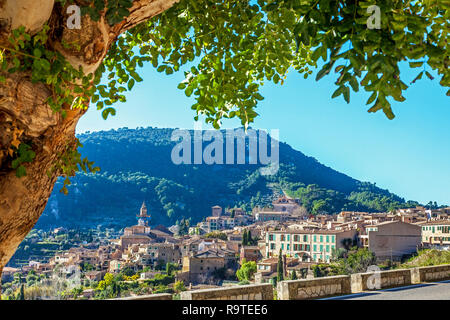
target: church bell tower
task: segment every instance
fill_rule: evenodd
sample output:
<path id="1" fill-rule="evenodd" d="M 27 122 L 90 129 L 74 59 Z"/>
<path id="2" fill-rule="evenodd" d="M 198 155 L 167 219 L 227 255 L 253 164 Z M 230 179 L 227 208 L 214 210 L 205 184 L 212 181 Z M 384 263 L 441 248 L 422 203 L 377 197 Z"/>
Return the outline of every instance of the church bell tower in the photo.
<path id="1" fill-rule="evenodd" d="M 141 206 L 139 215 L 137 215 L 138 221 L 138 225 L 143 226 L 148 226 L 151 216 L 148 214 L 146 205 L 144 200 Z"/>

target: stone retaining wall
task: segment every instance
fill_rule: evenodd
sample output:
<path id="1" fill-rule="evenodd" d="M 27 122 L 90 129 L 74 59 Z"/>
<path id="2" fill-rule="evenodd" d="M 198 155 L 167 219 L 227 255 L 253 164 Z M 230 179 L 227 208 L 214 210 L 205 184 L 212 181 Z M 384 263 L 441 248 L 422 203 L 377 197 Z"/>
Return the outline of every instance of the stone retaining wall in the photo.
<path id="1" fill-rule="evenodd" d="M 337 276 L 308 279 L 282 281 L 277 284 L 277 296 L 279 300 L 290 300 L 313 299 L 361 292 L 388 288 L 406 286 L 417 283 L 435 281 L 450 280 L 450 265 L 436 266 L 413 268 L 353 274 L 350 276 Z M 271 284 L 254 284 L 256 285 L 237 286 L 213 289 L 206 289 L 181 292 L 180 296 L 181 300 L 273 300 L 273 288 Z M 155 294 L 153 295 L 128 297 L 114 300 L 172 300 L 171 294 Z"/>
<path id="2" fill-rule="evenodd" d="M 367 291 L 381 289 L 396 287 L 411 285 L 412 284 L 411 277 L 411 269 L 399 269 L 397 270 L 391 270 L 376 272 L 361 273 L 362 291 Z M 376 279 L 379 275 L 379 281 Z"/>
<path id="3" fill-rule="evenodd" d="M 200 290 L 188 291 L 181 292 L 180 297 L 181 300 L 273 300 L 273 288 L 271 284 L 260 284 L 256 285 L 252 285 L 236 286 L 224 288 L 210 289 L 204 289 Z"/>
<path id="4" fill-rule="evenodd" d="M 438 281 L 445 280 L 449 280 L 450 278 L 450 265 L 440 265 L 436 266 L 422 267 L 414 268 L 418 270 L 419 277 L 419 281 L 422 282 Z"/>
<path id="5" fill-rule="evenodd" d="M 279 282 L 277 286 L 277 294 L 279 300 L 295 300 L 310 299 L 349 294 L 351 293 L 351 285 L 350 276 L 344 276 L 336 276 L 311 279 L 292 280 Z"/>
<path id="6" fill-rule="evenodd" d="M 120 298 L 110 300 L 172 300 L 172 294 L 162 293 L 160 294 L 145 295 L 139 296 L 135 296 Z"/>

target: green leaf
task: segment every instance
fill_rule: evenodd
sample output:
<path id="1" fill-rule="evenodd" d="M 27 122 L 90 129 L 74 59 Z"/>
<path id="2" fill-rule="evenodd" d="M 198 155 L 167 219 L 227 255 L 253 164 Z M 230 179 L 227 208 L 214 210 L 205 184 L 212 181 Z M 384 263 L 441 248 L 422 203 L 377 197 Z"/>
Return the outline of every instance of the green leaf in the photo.
<path id="1" fill-rule="evenodd" d="M 135 80 L 134 79 L 130 79 L 128 83 L 128 90 L 131 90 L 133 87 L 135 83 Z"/>
<path id="2" fill-rule="evenodd" d="M 252 96 L 254 96 L 254 98 L 261 101 L 262 100 L 264 100 L 264 98 L 261 94 L 257 93 L 256 93 Z"/>
<path id="3" fill-rule="evenodd" d="M 349 82 L 354 92 L 358 92 L 359 90 L 359 85 L 355 77 L 351 77 L 353 78 L 350 78 Z"/>
<path id="4" fill-rule="evenodd" d="M 332 98 L 335 98 L 342 94 L 343 90 L 343 88 L 345 87 L 341 86 L 339 88 L 335 90 L 332 96 Z"/>
<path id="5" fill-rule="evenodd" d="M 24 166 L 22 165 L 20 165 L 16 170 L 16 176 L 19 178 L 26 176 L 26 170 Z"/>
<path id="6" fill-rule="evenodd" d="M 40 58 L 42 55 L 41 49 L 40 51 L 38 48 L 35 48 L 33 51 L 33 55 L 38 58 Z"/>
<path id="7" fill-rule="evenodd" d="M 185 95 L 188 97 L 190 97 L 192 95 L 194 88 L 194 87 L 190 85 L 190 86 L 187 87 L 185 91 Z"/>
<path id="8" fill-rule="evenodd" d="M 377 92 L 373 92 L 367 101 L 366 104 L 367 105 L 371 104 L 374 100 L 375 102 L 375 100 L 377 96 Z"/>
<path id="9" fill-rule="evenodd" d="M 102 111 L 102 116 L 105 121 L 109 115 L 110 113 L 113 116 L 117 115 L 116 114 L 116 110 L 114 108 L 110 107 Z"/>
<path id="10" fill-rule="evenodd" d="M 392 111 L 391 106 L 385 106 L 383 109 L 383 111 L 388 118 L 388 119 L 393 120 L 395 117 L 394 113 Z"/>
<path id="11" fill-rule="evenodd" d="M 350 103 L 350 88 L 346 86 L 345 86 L 343 90 L 343 92 L 344 98 L 347 103 Z"/>

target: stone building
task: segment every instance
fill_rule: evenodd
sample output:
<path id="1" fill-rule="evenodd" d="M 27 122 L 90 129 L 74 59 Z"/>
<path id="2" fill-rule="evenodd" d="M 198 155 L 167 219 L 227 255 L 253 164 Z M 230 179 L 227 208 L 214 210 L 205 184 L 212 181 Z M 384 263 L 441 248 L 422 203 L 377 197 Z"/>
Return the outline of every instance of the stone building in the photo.
<path id="1" fill-rule="evenodd" d="M 240 249 L 240 261 L 241 265 L 244 259 L 246 260 L 244 261 L 255 261 L 255 262 L 259 260 L 263 257 L 260 251 L 258 246 L 242 246 Z"/>
<path id="2" fill-rule="evenodd" d="M 151 243 L 153 244 L 141 245 L 139 248 L 139 253 L 147 255 L 151 260 L 151 261 L 154 266 L 157 262 L 166 264 L 167 262 L 173 263 L 177 263 L 177 264 L 181 263 L 181 251 L 178 245 L 170 243 Z"/>
<path id="3" fill-rule="evenodd" d="M 221 269 L 225 268 L 226 269 L 235 267 L 235 261 L 236 261 L 234 253 L 230 251 L 221 249 L 207 249 L 209 250 L 198 252 L 198 253 L 183 257 L 183 262 L 182 271 L 178 278 L 182 278 L 186 282 L 195 284 L 200 283 L 207 283 L 210 281 L 219 280 L 221 279 L 214 279 L 215 273 Z"/>
<path id="4" fill-rule="evenodd" d="M 301 206 L 299 200 L 300 199 L 295 199 L 289 198 L 285 196 L 282 196 L 272 202 L 273 207 L 273 211 L 284 212 L 286 212 L 292 215 L 297 208 L 298 210 Z"/>

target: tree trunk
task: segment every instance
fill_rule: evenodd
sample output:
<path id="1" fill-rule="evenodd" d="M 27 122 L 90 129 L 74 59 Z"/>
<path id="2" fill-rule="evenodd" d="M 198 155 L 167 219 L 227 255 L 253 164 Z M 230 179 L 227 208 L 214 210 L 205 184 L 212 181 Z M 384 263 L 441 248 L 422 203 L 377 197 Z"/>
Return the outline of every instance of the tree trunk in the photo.
<path id="1" fill-rule="evenodd" d="M 60 114 L 52 111 L 45 101 L 51 95 L 51 89 L 42 83 L 32 83 L 28 73 L 3 74 L 6 78 L 6 82 L 0 84 L 0 262 L 0 272 L 14 253 L 20 243 L 33 227 L 44 210 L 59 172 L 48 175 L 60 153 L 75 142 L 75 129 L 78 121 L 85 111 L 81 109 L 71 110 L 66 107 L 67 117 L 63 118 Z M 52 30 L 59 27 L 58 38 L 51 39 L 52 45 L 75 67 L 82 66 L 86 73 L 93 72 L 102 62 L 110 46 L 120 33 L 170 8 L 177 0 L 135 0 L 128 17 L 122 22 L 113 27 L 109 26 L 103 18 L 98 22 L 91 21 L 87 16 L 83 17 L 81 29 L 77 32 L 67 29 L 60 21 L 66 21 L 66 9 L 54 4 L 54 0 L 0 0 L 0 44 L 5 43 L 10 31 L 18 26 L 23 25 L 31 32 L 36 32 L 47 22 Z M 18 140 L 31 146 L 36 155 L 32 162 L 25 165 L 27 175 L 19 179 L 11 165 L 11 158 L 7 151 Z M 60 46 L 61 41 L 79 44 L 80 51 L 67 51 Z"/>

